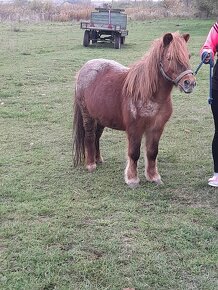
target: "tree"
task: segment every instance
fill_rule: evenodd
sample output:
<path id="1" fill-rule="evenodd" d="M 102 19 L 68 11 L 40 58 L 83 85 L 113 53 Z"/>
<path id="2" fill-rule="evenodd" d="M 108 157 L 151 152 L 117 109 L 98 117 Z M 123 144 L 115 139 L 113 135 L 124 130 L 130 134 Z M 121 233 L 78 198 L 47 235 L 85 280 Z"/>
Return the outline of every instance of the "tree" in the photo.
<path id="1" fill-rule="evenodd" d="M 199 13 L 199 16 L 205 18 L 205 17 L 207 18 L 217 14 L 218 8 L 218 0 L 195 0 L 196 2 L 196 7 Z"/>

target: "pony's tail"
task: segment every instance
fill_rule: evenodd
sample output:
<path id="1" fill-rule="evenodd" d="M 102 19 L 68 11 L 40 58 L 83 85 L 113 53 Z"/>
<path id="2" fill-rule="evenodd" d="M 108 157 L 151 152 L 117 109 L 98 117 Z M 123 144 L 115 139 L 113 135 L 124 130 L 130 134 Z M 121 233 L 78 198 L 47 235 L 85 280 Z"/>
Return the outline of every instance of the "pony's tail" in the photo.
<path id="1" fill-rule="evenodd" d="M 75 167 L 84 162 L 85 157 L 85 153 L 84 140 L 85 133 L 83 125 L 83 120 L 81 110 L 79 106 L 76 101 L 76 93 L 75 95 L 74 110 L 73 129 L 73 163 Z"/>

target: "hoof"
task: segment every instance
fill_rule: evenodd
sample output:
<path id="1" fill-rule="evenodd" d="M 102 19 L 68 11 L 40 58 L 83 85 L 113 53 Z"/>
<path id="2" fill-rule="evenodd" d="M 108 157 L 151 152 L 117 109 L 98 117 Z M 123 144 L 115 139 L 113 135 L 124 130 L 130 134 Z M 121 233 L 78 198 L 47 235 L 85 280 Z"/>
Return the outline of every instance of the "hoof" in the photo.
<path id="1" fill-rule="evenodd" d="M 104 163 L 104 161 L 102 157 L 100 157 L 100 158 L 96 160 L 97 165 L 98 164 L 100 164 Z"/>
<path id="2" fill-rule="evenodd" d="M 146 176 L 147 181 L 154 183 L 157 185 L 163 185 L 164 184 L 161 179 L 161 176 L 159 175 L 155 176 L 157 177 L 149 178 L 150 177 Z"/>
<path id="3" fill-rule="evenodd" d="M 96 168 L 96 164 L 94 163 L 95 164 L 90 164 L 86 166 L 86 168 L 90 173 L 94 172 Z"/>
<path id="4" fill-rule="evenodd" d="M 131 188 L 136 188 L 139 184 L 139 180 L 140 182 L 139 178 L 131 179 L 129 179 L 125 178 L 125 181 L 127 185 Z"/>
<path id="5" fill-rule="evenodd" d="M 162 180 L 160 179 L 156 179 L 158 180 L 153 180 L 151 181 L 157 185 L 163 185 L 164 184 Z"/>

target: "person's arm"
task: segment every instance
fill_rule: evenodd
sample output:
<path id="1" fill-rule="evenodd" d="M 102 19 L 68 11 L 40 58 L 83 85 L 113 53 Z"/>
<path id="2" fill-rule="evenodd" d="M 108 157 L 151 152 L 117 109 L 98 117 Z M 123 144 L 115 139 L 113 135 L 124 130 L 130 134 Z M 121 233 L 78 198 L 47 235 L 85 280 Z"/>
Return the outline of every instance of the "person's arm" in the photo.
<path id="1" fill-rule="evenodd" d="M 209 32 L 206 40 L 200 52 L 202 56 L 204 53 L 208 53 L 208 56 L 205 60 L 206 64 L 210 59 L 210 55 L 209 54 L 212 54 L 212 58 L 214 59 L 214 56 L 218 48 L 218 22 L 216 22 L 212 27 Z"/>

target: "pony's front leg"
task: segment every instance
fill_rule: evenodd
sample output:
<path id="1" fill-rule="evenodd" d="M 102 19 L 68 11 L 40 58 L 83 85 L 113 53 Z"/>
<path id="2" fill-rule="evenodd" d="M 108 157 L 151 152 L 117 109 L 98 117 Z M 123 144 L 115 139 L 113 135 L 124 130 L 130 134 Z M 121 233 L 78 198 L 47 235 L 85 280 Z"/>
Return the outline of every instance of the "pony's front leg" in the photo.
<path id="1" fill-rule="evenodd" d="M 137 163 L 140 156 L 141 136 L 140 137 L 131 135 L 132 136 L 128 135 L 128 156 L 127 165 L 125 171 L 125 182 L 131 187 L 136 187 L 139 183 L 140 179 L 138 178 L 137 167 Z"/>
<path id="2" fill-rule="evenodd" d="M 157 184 L 162 184 L 161 177 L 158 172 L 157 163 L 157 159 L 159 142 L 163 129 L 159 129 L 161 130 L 148 130 L 145 134 L 146 141 L 145 144 L 145 176 L 147 180 L 153 182 Z"/>

